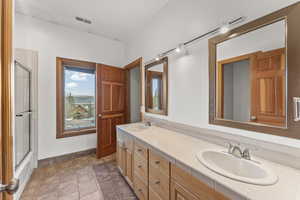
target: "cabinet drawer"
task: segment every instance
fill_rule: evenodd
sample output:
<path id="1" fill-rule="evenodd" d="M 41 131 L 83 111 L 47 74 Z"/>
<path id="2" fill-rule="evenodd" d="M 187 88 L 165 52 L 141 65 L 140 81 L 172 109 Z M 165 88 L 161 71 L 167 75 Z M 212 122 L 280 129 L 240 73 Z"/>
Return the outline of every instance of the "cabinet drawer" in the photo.
<path id="1" fill-rule="evenodd" d="M 148 188 L 146 184 L 140 179 L 138 174 L 134 174 L 134 190 L 139 200 L 148 200 Z"/>
<path id="2" fill-rule="evenodd" d="M 172 181 L 174 181 L 179 184 L 185 187 L 185 189 L 192 193 L 200 199 L 213 200 L 220 199 L 225 200 L 229 200 L 229 199 L 216 191 L 190 174 L 178 167 L 172 164 L 171 165 L 171 173 Z"/>
<path id="3" fill-rule="evenodd" d="M 150 188 L 149 189 L 149 200 L 164 200 Z"/>
<path id="4" fill-rule="evenodd" d="M 143 158 L 147 160 L 148 160 L 148 155 L 147 148 L 143 145 L 140 143 L 136 141 L 135 142 L 134 149 L 135 153 L 142 157 Z"/>
<path id="5" fill-rule="evenodd" d="M 161 172 L 163 171 L 158 170 L 158 168 L 149 166 L 149 188 L 150 188 L 161 197 L 161 199 L 165 200 L 169 200 L 169 193 L 170 185 L 169 176 L 163 175 L 165 174 Z"/>
<path id="6" fill-rule="evenodd" d="M 149 150 L 149 164 L 153 166 L 154 167 L 156 167 L 165 175 L 169 177 L 170 171 L 170 165 L 169 161 L 165 159 L 157 153 L 151 150 Z"/>
<path id="7" fill-rule="evenodd" d="M 146 160 L 140 156 L 138 155 L 140 154 L 135 154 L 134 157 L 134 173 L 137 173 L 140 177 L 141 178 L 146 182 L 147 182 L 148 178 L 148 167 L 147 160 Z"/>

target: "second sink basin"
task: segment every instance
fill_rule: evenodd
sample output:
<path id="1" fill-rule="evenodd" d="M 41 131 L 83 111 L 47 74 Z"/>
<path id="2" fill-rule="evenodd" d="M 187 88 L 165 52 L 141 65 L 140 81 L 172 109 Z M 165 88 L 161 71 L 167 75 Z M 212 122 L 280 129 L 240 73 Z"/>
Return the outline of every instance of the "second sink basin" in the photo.
<path id="1" fill-rule="evenodd" d="M 226 177 L 239 181 L 252 184 L 259 185 L 272 185 L 276 183 L 279 178 L 267 167 L 265 165 L 244 159 L 238 158 L 226 152 L 219 150 L 207 150 L 198 153 L 197 156 L 198 160 L 208 168 L 217 173 Z"/>

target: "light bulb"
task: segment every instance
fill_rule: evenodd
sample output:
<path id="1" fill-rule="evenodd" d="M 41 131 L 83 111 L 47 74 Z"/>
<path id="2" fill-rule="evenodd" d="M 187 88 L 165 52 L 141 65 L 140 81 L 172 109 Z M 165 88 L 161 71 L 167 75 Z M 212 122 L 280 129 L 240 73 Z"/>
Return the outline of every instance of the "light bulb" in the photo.
<path id="1" fill-rule="evenodd" d="M 180 53 L 184 48 L 184 44 L 179 44 L 177 48 L 174 50 L 178 53 Z"/>
<path id="2" fill-rule="evenodd" d="M 157 61 L 161 58 L 158 57 L 156 57 L 155 60 Z"/>
<path id="3" fill-rule="evenodd" d="M 219 31 L 221 34 L 225 34 L 225 33 L 229 32 L 230 29 L 229 28 L 228 24 L 224 24 L 226 25 L 221 26 L 219 30 Z"/>

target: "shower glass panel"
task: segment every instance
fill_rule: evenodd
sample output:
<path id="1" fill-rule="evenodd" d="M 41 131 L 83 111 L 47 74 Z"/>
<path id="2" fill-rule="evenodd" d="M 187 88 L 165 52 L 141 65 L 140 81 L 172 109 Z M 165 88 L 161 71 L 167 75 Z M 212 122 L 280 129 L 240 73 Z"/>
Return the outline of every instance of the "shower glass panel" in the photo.
<path id="1" fill-rule="evenodd" d="M 25 158 L 30 151 L 31 129 L 30 130 L 31 118 L 31 106 L 30 100 L 31 96 L 30 92 L 31 82 L 31 71 L 24 66 L 17 62 L 15 62 L 15 163 L 17 168 Z"/>

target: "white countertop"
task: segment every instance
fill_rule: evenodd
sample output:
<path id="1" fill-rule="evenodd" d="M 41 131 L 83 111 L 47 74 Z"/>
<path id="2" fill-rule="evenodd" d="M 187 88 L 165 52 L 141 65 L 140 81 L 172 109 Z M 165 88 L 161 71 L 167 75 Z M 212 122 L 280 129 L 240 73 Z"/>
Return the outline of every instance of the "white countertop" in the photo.
<path id="1" fill-rule="evenodd" d="M 300 171 L 295 169 L 262 159 L 255 157 L 253 159 L 261 162 L 273 170 L 278 175 L 279 179 L 276 184 L 269 186 L 261 186 L 244 183 L 233 180 L 220 175 L 212 171 L 199 162 L 195 155 L 200 151 L 206 149 L 223 149 L 225 148 L 200 139 L 155 126 L 153 126 L 140 130 L 134 128 L 135 124 L 130 125 L 121 125 L 116 127 L 122 130 L 140 140 L 146 143 L 153 148 L 158 150 L 175 160 L 175 163 L 180 163 L 191 169 L 192 174 L 197 175 L 197 174 L 206 176 L 222 186 L 231 190 L 242 196 L 252 200 L 300 200 Z"/>

